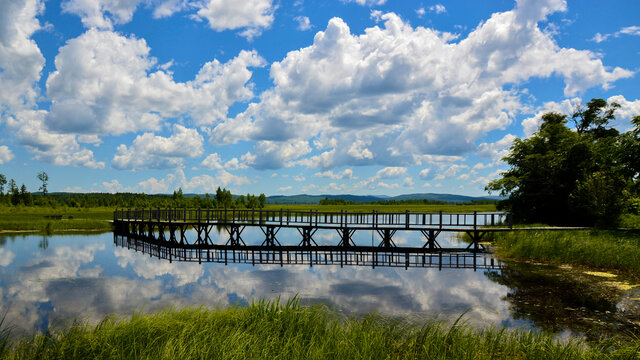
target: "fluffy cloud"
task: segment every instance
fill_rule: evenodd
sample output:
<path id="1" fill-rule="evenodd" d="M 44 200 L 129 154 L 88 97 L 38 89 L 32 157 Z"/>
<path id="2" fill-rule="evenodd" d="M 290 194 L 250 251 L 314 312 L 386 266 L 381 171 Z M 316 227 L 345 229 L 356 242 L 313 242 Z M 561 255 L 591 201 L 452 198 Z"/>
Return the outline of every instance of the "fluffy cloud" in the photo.
<path id="1" fill-rule="evenodd" d="M 387 0 L 341 0 L 344 2 L 353 2 L 363 6 L 376 6 L 385 4 Z"/>
<path id="2" fill-rule="evenodd" d="M 425 168 L 419 172 L 419 176 L 423 179 L 425 180 L 429 180 L 433 178 L 435 176 L 433 171 L 429 168 Z"/>
<path id="3" fill-rule="evenodd" d="M 437 4 L 429 7 L 429 11 L 439 14 L 446 13 L 446 8 L 444 5 L 440 4 Z"/>
<path id="4" fill-rule="evenodd" d="M 600 43 L 607 40 L 612 37 L 618 38 L 621 35 L 625 35 L 640 36 L 640 26 L 628 26 L 630 27 L 625 27 L 614 33 L 608 34 L 604 34 L 598 33 L 590 40 Z"/>
<path id="5" fill-rule="evenodd" d="M 61 134 L 50 132 L 45 125 L 45 119 L 47 112 L 42 110 L 24 110 L 19 112 L 14 116 L 7 118 L 7 125 L 14 133 L 18 141 L 34 154 L 34 157 L 38 160 L 56 165 L 68 166 L 81 166 L 95 168 L 104 168 L 104 162 L 94 160 L 93 152 L 85 148 L 81 147 L 75 135 L 71 134 Z"/>
<path id="6" fill-rule="evenodd" d="M 259 142 L 255 145 L 253 154 L 246 154 L 245 157 L 247 163 L 257 169 L 277 169 L 289 165 L 288 162 L 299 158 L 309 153 L 311 149 L 307 141 L 301 140 L 295 140 L 286 142 L 262 141 Z"/>
<path id="7" fill-rule="evenodd" d="M 143 191 L 149 193 L 168 193 L 181 187 L 185 192 L 203 192 L 214 193 L 218 186 L 235 189 L 239 186 L 250 183 L 248 178 L 234 175 L 224 170 L 218 170 L 214 176 L 208 175 L 207 174 L 195 176 L 188 180 L 182 169 L 178 169 L 174 174 L 169 174 L 160 180 L 153 177 L 138 183 L 138 187 Z"/>
<path id="8" fill-rule="evenodd" d="M 640 115 L 640 100 L 628 101 L 624 96 L 620 95 L 616 95 L 611 97 L 606 100 L 610 103 L 614 102 L 619 104 L 621 106 L 615 111 L 616 119 L 613 124 L 613 125 L 620 129 L 624 131 L 631 128 L 630 120 L 634 117 Z"/>
<path id="9" fill-rule="evenodd" d="M 336 179 L 357 179 L 357 177 L 355 177 L 354 178 L 352 169 L 346 169 L 341 172 L 335 174 L 332 170 L 328 170 L 324 172 L 319 172 L 313 175 L 315 177 L 325 178 Z"/>
<path id="10" fill-rule="evenodd" d="M 320 154 L 301 160 L 297 164 L 325 168 L 349 165 L 408 165 L 414 163 L 416 158 L 425 155 L 458 156 L 474 150 L 476 141 L 491 131 L 506 128 L 523 107 L 520 100 L 521 93 L 512 86 L 537 77 L 560 76 L 564 81 L 566 94 L 571 95 L 595 86 L 609 88 L 615 80 L 631 76 L 633 72 L 619 68 L 607 69 L 596 54 L 586 51 L 560 47 L 551 36 L 540 29 L 537 24 L 553 12 L 564 11 L 566 7 L 564 1 L 550 0 L 544 2 L 534 1 L 519 1 L 515 10 L 494 14 L 458 43 L 452 43 L 453 35 L 421 27 L 414 28 L 392 13 L 378 15 L 385 26 L 368 28 L 361 36 L 352 34 L 347 24 L 340 18 L 331 18 L 325 30 L 317 33 L 311 46 L 288 53 L 284 60 L 271 64 L 271 74 L 275 87 L 261 95 L 259 102 L 250 104 L 246 111 L 214 128 L 211 139 L 215 143 L 232 143 L 242 140 L 296 141 L 322 138 L 321 143 L 333 145 Z"/>
<path id="11" fill-rule="evenodd" d="M 245 29 L 239 34 L 250 39 L 261 34 L 263 30 L 269 28 L 273 22 L 276 8 L 272 3 L 272 0 L 247 0 L 243 1 L 227 0 L 208 0 L 195 4 L 199 9 L 197 12 L 196 18 L 208 21 L 209 26 L 216 31 L 221 31 L 231 29 Z"/>
<path id="12" fill-rule="evenodd" d="M 272 5 L 272 0 L 252 0 L 239 2 L 231 0 L 209 0 L 205 1 L 173 0 L 66 0 L 61 5 L 63 12 L 78 15 L 85 27 L 111 30 L 114 26 L 130 22 L 137 8 L 143 4 L 153 9 L 153 18 L 160 18 L 167 17 L 186 9 L 196 9 L 197 13 L 189 15 L 197 21 L 206 20 L 210 28 L 217 31 L 244 29 L 240 34 L 250 39 L 258 35 L 265 29 L 270 27 L 274 19 L 273 14 L 276 8 Z"/>
<path id="13" fill-rule="evenodd" d="M 407 171 L 407 169 L 403 167 L 385 167 L 377 172 L 375 176 L 376 179 L 380 179 L 395 178 L 405 175 Z"/>
<path id="14" fill-rule="evenodd" d="M 74 14 L 80 16 L 82 22 L 85 27 L 91 27 L 111 29 L 114 24 L 122 24 L 130 22 L 136 9 L 144 0 L 131 0 L 127 1 L 109 0 L 69 0 L 62 2 L 61 7 L 63 12 Z"/>
<path id="15" fill-rule="evenodd" d="M 492 160 L 494 164 L 498 164 L 502 158 L 508 154 L 509 149 L 516 138 L 516 136 L 511 134 L 507 134 L 501 139 L 493 143 L 481 143 L 478 147 L 477 154 L 482 157 L 488 158 Z"/>
<path id="16" fill-rule="evenodd" d="M 34 105 L 38 92 L 35 84 L 40 78 L 40 73 L 44 65 L 45 61 L 35 41 L 30 37 L 42 27 L 36 17 L 44 11 L 44 2 L 37 0 L 2 0 L 0 4 L 0 85 L 0 116 L 7 112 L 20 110 Z"/>
<path id="17" fill-rule="evenodd" d="M 0 145 L 0 165 L 6 163 L 10 161 L 14 158 L 14 156 L 12 152 L 6 145 L 2 145 L 1 147 Z"/>
<path id="18" fill-rule="evenodd" d="M 253 95 L 249 81 L 253 73 L 247 67 L 263 65 L 264 61 L 255 51 L 243 51 L 235 58 L 223 64 L 216 60 L 204 64 L 194 80 L 183 83 L 175 82 L 171 73 L 163 70 L 154 71 L 156 60 L 149 56 L 149 48 L 144 40 L 131 37 L 125 37 L 113 32 L 90 29 L 79 37 L 68 41 L 61 49 L 55 60 L 56 69 L 47 79 L 47 95 L 52 102 L 51 111 L 47 118 L 47 127 L 58 132 L 93 134 L 119 134 L 144 130 L 158 130 L 164 118 L 169 117 L 187 116 L 195 126 L 211 124 L 225 117 L 229 106 L 236 102 L 251 99 Z"/>
<path id="19" fill-rule="evenodd" d="M 434 178 L 436 180 L 440 180 L 448 178 L 453 177 L 459 172 L 464 169 L 466 169 L 469 167 L 466 165 L 454 164 L 450 166 L 445 170 Z"/>
<path id="20" fill-rule="evenodd" d="M 298 16 L 293 19 L 298 23 L 297 29 L 303 31 L 311 30 L 312 26 L 308 17 L 304 16 Z"/>
<path id="21" fill-rule="evenodd" d="M 388 184 L 378 180 L 385 179 L 389 179 L 398 178 L 404 176 L 407 172 L 407 168 L 403 167 L 386 167 L 376 172 L 374 176 L 366 180 L 362 181 L 355 185 L 355 188 L 364 188 L 375 189 L 379 187 L 389 189 L 393 189 L 398 188 L 401 184 Z M 409 179 L 412 185 L 411 178 L 405 178 L 404 183 L 407 184 Z"/>
<path id="22" fill-rule="evenodd" d="M 179 125 L 174 125 L 172 135 L 166 138 L 149 133 L 145 133 L 136 137 L 133 144 L 130 148 L 123 144 L 117 148 L 117 154 L 113 157 L 112 166 L 117 169 L 135 170 L 144 169 L 162 169 L 180 167 L 183 163 L 185 158 L 191 158 L 200 156 L 203 152 L 203 138 L 196 129 L 189 129 Z"/>
<path id="23" fill-rule="evenodd" d="M 201 163 L 202 166 L 207 169 L 212 170 L 219 170 L 223 169 L 220 156 L 216 153 L 215 153 L 208 155 Z"/>

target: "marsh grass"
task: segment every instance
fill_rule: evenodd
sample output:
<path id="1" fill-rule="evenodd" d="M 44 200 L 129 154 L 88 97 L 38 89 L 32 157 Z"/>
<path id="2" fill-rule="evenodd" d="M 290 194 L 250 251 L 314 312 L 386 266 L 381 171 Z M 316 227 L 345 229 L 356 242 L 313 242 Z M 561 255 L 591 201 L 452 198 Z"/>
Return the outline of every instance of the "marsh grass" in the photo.
<path id="1" fill-rule="evenodd" d="M 403 212 L 407 211 L 414 212 L 419 212 L 436 213 L 440 211 L 452 213 L 471 213 L 475 211 L 482 212 L 489 212 L 496 211 L 496 207 L 494 204 L 482 205 L 457 205 L 453 204 L 439 205 L 422 205 L 406 204 L 390 205 L 368 204 L 344 205 L 294 205 L 286 204 L 282 205 L 274 204 L 265 205 L 265 209 L 270 210 L 288 209 L 292 211 L 308 211 L 310 210 L 322 212 L 340 212 L 341 210 L 351 212 L 361 212 L 370 213 L 375 210 L 377 212 Z"/>
<path id="2" fill-rule="evenodd" d="M 640 271 L 640 233 L 631 231 L 599 230 L 569 230 L 565 231 L 517 231 L 505 233 L 494 233 L 493 238 L 498 256 L 506 257 L 537 260 L 567 264 L 578 264 L 590 266 L 636 272 Z"/>
<path id="3" fill-rule="evenodd" d="M 78 208 L 66 208 L 60 207 L 56 208 L 38 207 L 0 207 L 0 230 L 15 230 L 19 231 L 28 230 L 42 231 L 48 233 L 59 231 L 74 229 L 97 229 L 110 230 L 111 226 L 108 221 L 113 217 L 113 209 L 109 208 L 92 208 L 88 209 Z M 60 219 L 51 218 L 56 216 L 62 217 Z"/>
<path id="4" fill-rule="evenodd" d="M 226 309 L 188 308 L 179 309 L 173 308 L 150 314 L 136 313 L 126 318 L 107 317 L 94 327 L 75 323 L 65 328 L 7 343 L 0 354 L 5 359 L 57 359 L 61 358 L 94 359 L 133 358 L 152 359 L 412 359 L 597 359 L 638 358 L 638 343 L 622 344 L 612 341 L 591 346 L 578 340 L 562 343 L 550 335 L 530 331 L 498 329 L 474 330 L 457 320 L 453 325 L 432 321 L 415 321 L 371 315 L 359 318 L 349 317 L 320 305 L 304 306 L 295 298 L 285 303 L 258 301 L 246 307 L 231 307 Z"/>

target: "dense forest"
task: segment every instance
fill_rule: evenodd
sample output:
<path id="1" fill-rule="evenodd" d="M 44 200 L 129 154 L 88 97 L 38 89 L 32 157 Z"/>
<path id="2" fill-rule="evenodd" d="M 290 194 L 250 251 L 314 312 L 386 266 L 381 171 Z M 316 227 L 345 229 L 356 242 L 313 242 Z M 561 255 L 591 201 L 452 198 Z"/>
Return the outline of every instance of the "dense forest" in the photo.
<path id="1" fill-rule="evenodd" d="M 202 196 L 198 195 L 185 197 L 181 188 L 173 192 L 173 195 L 152 195 L 141 193 L 48 193 L 47 188 L 48 176 L 43 172 L 37 175 L 44 185 L 39 188 L 40 192 L 31 194 L 23 183 L 19 188 L 13 178 L 7 182 L 5 175 L 0 174 L 0 206 L 39 206 L 56 208 L 61 206 L 89 208 L 100 207 L 135 208 L 164 208 L 168 207 L 205 208 L 262 208 L 266 203 L 266 197 L 263 193 L 257 196 L 252 194 L 233 196 L 229 190 L 218 187 L 214 195 L 206 194 Z"/>
<path id="2" fill-rule="evenodd" d="M 508 155 L 503 159 L 510 167 L 500 178 L 489 183 L 485 190 L 496 191 L 509 198 L 500 203 L 501 207 L 512 211 L 516 219 L 525 223 L 537 223 L 610 227 L 616 227 L 622 213 L 638 213 L 640 206 L 640 116 L 632 118 L 632 130 L 622 133 L 610 126 L 615 117 L 615 112 L 620 106 L 615 103 L 608 104 L 604 99 L 593 99 L 584 106 L 577 108 L 571 116 L 552 112 L 544 114 L 538 131 L 528 138 L 515 140 Z"/>

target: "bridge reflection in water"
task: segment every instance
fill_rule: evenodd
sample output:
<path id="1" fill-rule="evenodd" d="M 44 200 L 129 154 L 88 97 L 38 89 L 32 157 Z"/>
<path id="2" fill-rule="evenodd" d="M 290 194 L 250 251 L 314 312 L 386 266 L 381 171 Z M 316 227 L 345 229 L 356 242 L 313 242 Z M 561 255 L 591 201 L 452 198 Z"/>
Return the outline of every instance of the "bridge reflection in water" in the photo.
<path id="1" fill-rule="evenodd" d="M 170 261 L 193 262 L 250 264 L 301 265 L 329 265 L 375 267 L 429 268 L 448 269 L 453 268 L 481 270 L 488 269 L 501 269 L 504 265 L 499 261 L 482 253 L 459 251 L 446 251 L 431 252 L 424 248 L 397 247 L 393 248 L 361 246 L 347 248 L 340 246 L 279 246 L 247 245 L 240 247 L 231 247 L 224 245 L 206 244 L 183 244 L 160 241 L 147 237 L 120 235 L 114 234 L 114 245 L 147 254 L 153 257 Z"/>

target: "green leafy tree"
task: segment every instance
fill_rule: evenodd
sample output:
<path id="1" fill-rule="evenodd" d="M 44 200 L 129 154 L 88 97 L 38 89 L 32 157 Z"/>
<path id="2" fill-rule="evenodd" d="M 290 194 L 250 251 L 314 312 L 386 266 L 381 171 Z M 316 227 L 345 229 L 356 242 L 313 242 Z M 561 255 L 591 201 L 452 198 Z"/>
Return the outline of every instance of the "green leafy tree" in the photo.
<path id="1" fill-rule="evenodd" d="M 501 179 L 494 180 L 487 185 L 487 191 L 497 191 L 503 196 L 510 196 L 505 202 L 506 206 L 512 210 L 516 219 L 525 222 L 540 222 L 551 223 L 565 217 L 569 210 L 568 205 L 568 198 L 575 185 L 576 181 L 581 180 L 584 164 L 589 161 L 591 155 L 589 149 L 578 141 L 578 135 L 566 127 L 566 116 L 558 113 L 548 113 L 542 116 L 542 123 L 538 132 L 529 138 L 515 140 L 508 155 L 503 159 L 510 167 L 503 175 Z"/>
<path id="2" fill-rule="evenodd" d="M 233 197 L 230 191 L 226 189 L 221 189 L 219 186 L 216 191 L 215 199 L 219 207 L 228 208 L 232 207 Z"/>
<path id="3" fill-rule="evenodd" d="M 594 225 L 606 227 L 615 225 L 631 194 L 637 193 L 640 147 L 640 119 L 634 119 L 635 130 L 622 134 L 609 126 L 619 105 L 615 103 L 607 104 L 603 99 L 592 99 L 586 106 L 578 108 L 571 117 L 575 126 L 575 132 L 567 127 L 567 116 L 556 113 L 544 114 L 539 130 L 527 139 L 515 139 L 508 155 L 503 159 L 510 167 L 500 178 L 489 183 L 485 190 L 498 192 L 503 196 L 510 196 L 501 205 L 512 210 L 517 220 L 528 223 L 539 222 L 553 224 Z"/>
<path id="4" fill-rule="evenodd" d="M 260 206 L 260 204 L 257 197 L 255 195 L 247 194 L 247 208 L 253 209 L 255 208 L 259 208 Z"/>
<path id="5" fill-rule="evenodd" d="M 4 187 L 7 183 L 6 177 L 2 174 L 0 174 L 0 195 L 3 195 L 4 193 Z"/>
<path id="6" fill-rule="evenodd" d="M 14 179 L 9 180 L 9 188 L 8 190 L 10 194 L 11 204 L 16 205 L 20 204 L 20 200 L 21 200 L 20 196 L 20 192 Z"/>
<path id="7" fill-rule="evenodd" d="M 237 208 L 246 208 L 246 199 L 244 195 L 239 195 L 235 202 Z"/>
<path id="8" fill-rule="evenodd" d="M 261 193 L 258 198 L 260 208 L 264 208 L 265 205 L 267 200 L 265 195 L 262 193 Z"/>
<path id="9" fill-rule="evenodd" d="M 572 117 L 577 134 L 581 134 L 588 132 L 601 136 L 614 129 L 607 129 L 606 127 L 610 121 L 615 120 L 615 110 L 621 107 L 620 105 L 614 102 L 609 104 L 603 99 L 593 99 L 587 103 L 586 107 L 582 106 L 578 106 Z"/>
<path id="10" fill-rule="evenodd" d="M 27 189 L 27 187 L 23 184 L 22 183 L 19 193 L 20 198 L 20 202 L 26 206 L 30 206 L 33 205 L 33 198 L 31 194 Z"/>
<path id="11" fill-rule="evenodd" d="M 48 192 L 47 185 L 48 187 L 48 180 L 49 180 L 48 176 L 46 172 L 43 171 L 37 174 L 38 181 L 39 179 L 42 183 L 42 184 L 39 189 L 40 190 L 41 190 L 44 196 L 46 196 Z"/>

